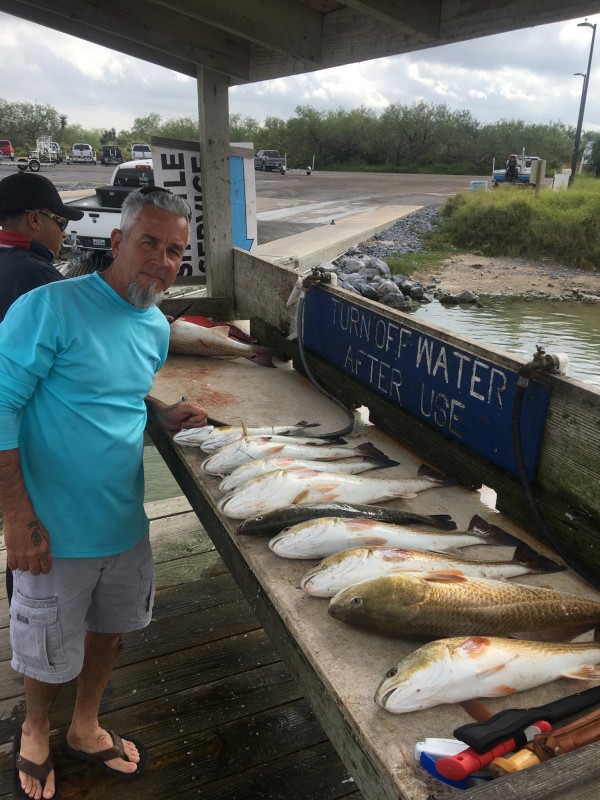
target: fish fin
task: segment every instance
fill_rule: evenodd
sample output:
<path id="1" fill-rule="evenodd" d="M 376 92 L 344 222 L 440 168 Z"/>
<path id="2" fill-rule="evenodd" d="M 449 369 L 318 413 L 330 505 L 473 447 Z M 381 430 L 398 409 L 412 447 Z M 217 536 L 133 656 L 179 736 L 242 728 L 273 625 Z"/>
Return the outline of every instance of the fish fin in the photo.
<path id="1" fill-rule="evenodd" d="M 491 697 L 500 697 L 510 695 L 517 692 L 517 689 L 508 685 L 499 684 L 487 692 L 487 695 Z"/>
<path id="2" fill-rule="evenodd" d="M 249 437 L 249 433 L 247 424 L 244 420 L 240 420 L 242 429 L 242 438 L 247 441 L 248 441 Z"/>
<path id="3" fill-rule="evenodd" d="M 420 573 L 420 576 L 426 580 L 431 582 L 442 583 L 456 583 L 467 582 L 468 579 L 464 572 L 458 569 L 445 569 L 443 570 L 435 570 L 433 571 Z"/>
<path id="4" fill-rule="evenodd" d="M 384 460 L 388 460 L 387 455 L 382 451 L 369 442 L 366 442 L 354 448 L 363 455 L 372 457 Z"/>
<path id="5" fill-rule="evenodd" d="M 517 562 L 528 568 L 531 572 L 544 573 L 553 573 L 566 570 L 566 566 L 560 564 L 541 554 L 525 543 L 520 543 L 515 550 L 512 561 Z"/>
<path id="6" fill-rule="evenodd" d="M 586 664 L 573 671 L 567 673 L 563 673 L 561 677 L 579 680 L 600 680 L 600 668 L 598 665 L 590 664 Z"/>
<path id="7" fill-rule="evenodd" d="M 229 339 L 229 326 L 225 325 L 216 325 L 211 328 L 211 332 L 225 339 Z"/>
<path id="8" fill-rule="evenodd" d="M 272 443 L 269 447 L 265 449 L 266 457 L 269 458 L 273 456 L 273 454 L 277 453 L 282 451 L 286 445 L 284 444 L 278 444 Z"/>
<path id="9" fill-rule="evenodd" d="M 547 628 L 541 631 L 532 631 L 513 633 L 507 634 L 508 638 L 545 642 L 568 642 L 589 631 L 593 628 L 593 624 L 589 623 L 585 624 L 558 626 L 551 628 Z"/>
<path id="10" fill-rule="evenodd" d="M 443 473 L 426 464 L 422 464 L 418 469 L 417 476 L 427 478 L 443 486 L 452 486 L 457 485 L 458 481 L 454 478 Z"/>
<path id="11" fill-rule="evenodd" d="M 373 537 L 365 536 L 360 538 L 360 546 L 383 546 L 388 544 L 387 539 L 380 537 Z"/>
<path id="12" fill-rule="evenodd" d="M 478 515 L 474 515 L 471 520 L 468 527 L 468 531 L 482 534 L 486 539 L 489 544 L 493 544 L 518 547 L 522 542 L 518 538 L 499 527 L 494 525 Z"/>
<path id="13" fill-rule="evenodd" d="M 412 499 L 417 497 L 417 493 L 405 491 L 399 494 L 395 494 L 394 497 L 404 499 Z"/>
<path id="14" fill-rule="evenodd" d="M 367 462 L 372 463 L 373 468 L 389 468 L 397 466 L 401 463 L 385 457 L 367 456 L 363 456 L 364 461 Z"/>
<path id="15" fill-rule="evenodd" d="M 309 495 L 309 490 L 305 490 L 299 494 L 293 499 L 292 504 L 292 505 L 296 505 L 300 504 L 305 500 L 307 499 Z"/>
<path id="16" fill-rule="evenodd" d="M 269 348 L 261 347 L 259 350 L 258 346 L 255 346 L 253 355 L 250 357 L 253 362 L 260 366 L 272 368 L 276 368 L 272 360 L 275 353 L 275 351 Z"/>
<path id="17" fill-rule="evenodd" d="M 431 524 L 435 527 L 446 530 L 457 530 L 457 525 L 454 521 L 449 514 L 436 514 L 434 515 L 429 515 L 427 519 L 431 520 Z"/>

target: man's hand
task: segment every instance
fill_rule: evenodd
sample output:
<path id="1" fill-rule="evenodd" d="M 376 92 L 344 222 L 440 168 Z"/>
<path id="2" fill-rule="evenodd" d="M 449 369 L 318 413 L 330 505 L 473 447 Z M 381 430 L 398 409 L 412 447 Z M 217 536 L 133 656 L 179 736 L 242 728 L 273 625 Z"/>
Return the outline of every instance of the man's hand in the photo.
<path id="1" fill-rule="evenodd" d="M 0 507 L 3 511 L 4 533 L 7 555 L 7 567 L 13 570 L 17 569 L 30 572 L 35 575 L 49 572 L 52 565 L 50 538 L 47 530 L 37 517 L 24 483 L 20 466 L 19 449 L 0 450 Z"/>
<path id="2" fill-rule="evenodd" d="M 149 409 L 152 409 L 153 415 L 157 422 L 163 429 L 171 431 L 178 431 L 187 428 L 198 427 L 202 427 L 206 425 L 208 415 L 206 409 L 197 401 L 183 400 L 169 406 L 153 398 L 149 397 L 145 399 Z"/>
<path id="3" fill-rule="evenodd" d="M 52 565 L 52 555 L 49 534 L 43 524 L 33 516 L 22 519 L 13 520 L 5 516 L 4 525 L 4 535 L 7 553 L 7 566 L 12 570 L 18 569 L 36 575 L 49 572 Z"/>

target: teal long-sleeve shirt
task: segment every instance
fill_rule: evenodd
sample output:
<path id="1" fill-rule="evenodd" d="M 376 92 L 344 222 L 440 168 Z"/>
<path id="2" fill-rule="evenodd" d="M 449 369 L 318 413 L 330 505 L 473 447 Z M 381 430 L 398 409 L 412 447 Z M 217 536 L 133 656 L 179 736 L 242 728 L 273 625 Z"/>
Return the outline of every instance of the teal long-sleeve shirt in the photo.
<path id="1" fill-rule="evenodd" d="M 143 508 L 143 437 L 146 418 L 145 397 L 149 394 L 156 371 L 165 363 L 169 333 L 167 320 L 157 308 L 137 309 L 119 296 L 97 273 L 36 288 L 16 301 L 0 326 L 0 450 L 19 448 L 24 480 L 38 518 L 49 530 L 53 555 L 58 558 L 100 557 L 127 551 L 148 531 L 148 521 Z"/>

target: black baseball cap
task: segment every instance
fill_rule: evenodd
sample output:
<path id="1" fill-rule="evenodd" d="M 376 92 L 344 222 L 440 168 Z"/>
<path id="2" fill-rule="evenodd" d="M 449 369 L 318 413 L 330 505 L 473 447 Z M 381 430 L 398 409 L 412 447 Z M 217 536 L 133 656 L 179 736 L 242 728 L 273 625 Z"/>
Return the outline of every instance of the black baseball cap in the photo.
<path id="1" fill-rule="evenodd" d="M 63 203 L 55 185 L 47 178 L 37 174 L 19 172 L 6 177 L 0 181 L 0 215 L 7 215 L 16 214 L 29 210 L 46 209 L 60 216 L 74 221 L 79 220 L 84 216 L 84 212 Z"/>

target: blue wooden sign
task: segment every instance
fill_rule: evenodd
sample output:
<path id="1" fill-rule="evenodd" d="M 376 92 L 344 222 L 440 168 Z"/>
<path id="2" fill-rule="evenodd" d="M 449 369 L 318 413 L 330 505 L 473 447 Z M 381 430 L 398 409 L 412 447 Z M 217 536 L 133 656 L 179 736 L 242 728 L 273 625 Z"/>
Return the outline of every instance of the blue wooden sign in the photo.
<path id="1" fill-rule="evenodd" d="M 461 349 L 411 324 L 410 318 L 389 317 L 338 296 L 320 287 L 312 287 L 306 297 L 304 307 L 304 344 L 306 349 L 314 352 L 379 395 L 413 414 L 424 422 L 512 473 L 517 474 L 512 441 L 512 417 L 518 378 L 518 373 L 468 350 L 468 345 Z M 549 387 L 531 380 L 524 393 L 520 429 L 524 463 L 530 480 L 535 476 L 549 397 Z"/>

